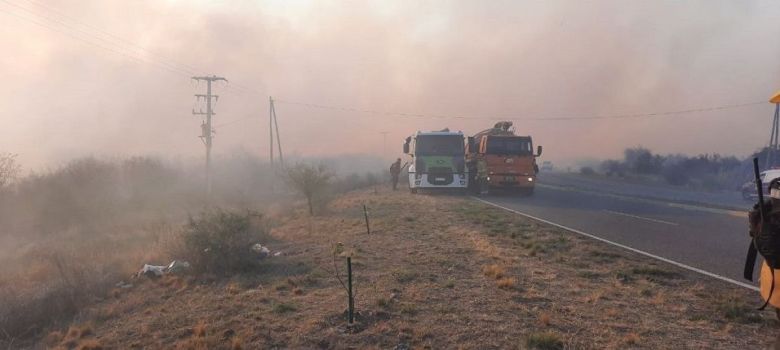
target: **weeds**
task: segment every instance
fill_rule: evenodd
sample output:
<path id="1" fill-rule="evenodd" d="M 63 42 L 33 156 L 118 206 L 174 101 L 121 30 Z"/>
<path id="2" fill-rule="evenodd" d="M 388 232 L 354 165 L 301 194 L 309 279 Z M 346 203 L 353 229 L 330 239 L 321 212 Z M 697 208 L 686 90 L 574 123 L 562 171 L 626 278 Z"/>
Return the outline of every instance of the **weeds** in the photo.
<path id="1" fill-rule="evenodd" d="M 564 348 L 564 344 L 560 337 L 554 333 L 550 332 L 544 332 L 542 333 L 533 333 L 528 336 L 526 340 L 526 346 L 531 349 L 546 350 L 559 350 Z"/>
<path id="2" fill-rule="evenodd" d="M 212 211 L 202 213 L 200 217 L 195 218 L 190 217 L 182 232 L 184 246 L 183 257 L 192 264 L 194 271 L 223 274 L 248 271 L 258 267 L 259 263 L 258 253 L 252 250 L 252 245 L 266 237 L 265 231 L 251 220 L 258 215 L 251 213 L 235 213 L 217 209 Z"/>
<path id="3" fill-rule="evenodd" d="M 399 311 L 403 314 L 409 315 L 413 315 L 417 313 L 417 309 L 415 304 L 407 302 L 405 302 L 400 304 L 400 306 Z"/>
<path id="4" fill-rule="evenodd" d="M 450 278 L 445 282 L 444 287 L 446 288 L 453 289 L 455 287 L 455 283 L 453 279 L 451 278 Z"/>
<path id="5" fill-rule="evenodd" d="M 483 273 L 488 277 L 490 277 L 498 280 L 504 277 L 506 273 L 505 269 L 498 265 L 494 264 L 492 265 L 488 265 L 484 267 L 483 268 Z"/>
<path id="6" fill-rule="evenodd" d="M 762 321 L 761 315 L 753 308 L 747 305 L 745 302 L 738 298 L 732 297 L 727 297 L 721 299 L 716 302 L 716 307 L 719 313 L 727 320 L 745 324 L 752 323 L 758 323 Z"/>
<path id="7" fill-rule="evenodd" d="M 632 274 L 656 278 L 661 278 L 668 279 L 679 278 L 681 275 L 677 272 L 666 270 L 660 268 L 652 267 L 636 267 L 631 270 Z"/>
<path id="8" fill-rule="evenodd" d="M 496 285 L 501 289 L 509 290 L 515 288 L 517 283 L 515 278 L 508 277 L 505 277 L 501 278 L 496 281 Z"/>
<path id="9" fill-rule="evenodd" d="M 297 307 L 295 305 L 287 303 L 278 303 L 273 306 L 272 311 L 277 314 L 284 314 L 293 312 L 297 311 Z"/>
<path id="10" fill-rule="evenodd" d="M 411 282 L 418 278 L 418 274 L 416 271 L 404 269 L 397 269 L 392 272 L 392 275 L 398 283 L 406 283 Z"/>

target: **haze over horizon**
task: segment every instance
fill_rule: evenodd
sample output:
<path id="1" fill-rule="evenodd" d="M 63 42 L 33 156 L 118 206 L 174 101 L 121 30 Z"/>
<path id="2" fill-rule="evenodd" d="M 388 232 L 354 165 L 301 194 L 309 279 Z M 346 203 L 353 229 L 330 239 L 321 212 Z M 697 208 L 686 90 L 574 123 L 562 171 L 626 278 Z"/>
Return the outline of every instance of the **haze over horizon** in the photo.
<path id="1" fill-rule="evenodd" d="M 449 128 L 471 133 L 490 127 L 495 120 L 405 117 L 306 107 L 288 101 L 398 113 L 482 117 L 512 116 L 519 133 L 533 135 L 536 144 L 545 146 L 543 160 L 570 162 L 577 159 L 618 157 L 625 147 L 641 145 L 660 153 L 716 153 L 744 156 L 766 144 L 774 106 L 767 103 L 713 111 L 642 118 L 583 120 L 522 120 L 528 118 L 579 117 L 676 111 L 765 101 L 779 88 L 780 8 L 769 1 L 695 1 L 680 3 L 670 1 L 518 2 L 425 1 L 384 3 L 377 1 L 142 1 L 0 0 L 0 43 L 7 53 L 0 57 L 0 69 L 6 80 L 0 89 L 1 114 L 0 151 L 17 153 L 26 169 L 46 167 L 83 155 L 124 155 L 203 156 L 203 147 L 198 137 L 201 118 L 191 115 L 196 93 L 204 93 L 205 85 L 191 82 L 189 73 L 225 76 L 231 83 L 217 85 L 215 154 L 224 154 L 240 149 L 263 156 L 268 155 L 268 96 L 274 96 L 285 151 L 289 154 L 316 156 L 350 153 L 383 154 L 382 132 L 387 131 L 387 157 L 400 154 L 402 138 L 416 131 Z"/>

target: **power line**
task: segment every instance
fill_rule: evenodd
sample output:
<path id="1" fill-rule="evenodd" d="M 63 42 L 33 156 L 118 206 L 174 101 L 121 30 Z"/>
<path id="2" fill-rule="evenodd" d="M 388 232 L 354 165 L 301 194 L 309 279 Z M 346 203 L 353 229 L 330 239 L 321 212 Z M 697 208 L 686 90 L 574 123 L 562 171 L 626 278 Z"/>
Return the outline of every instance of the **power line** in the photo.
<path id="1" fill-rule="evenodd" d="M 761 101 L 737 104 L 695 108 L 680 110 L 656 112 L 644 113 L 600 115 L 580 115 L 537 117 L 531 117 L 522 115 L 510 114 L 487 116 L 463 115 L 427 114 L 419 113 L 406 113 L 376 110 L 342 106 L 336 106 L 275 99 L 276 102 L 318 109 L 326 109 L 368 114 L 394 116 L 412 118 L 435 119 L 498 120 L 510 119 L 521 120 L 552 121 L 587 120 L 610 119 L 619 119 L 642 118 L 675 115 L 705 112 L 739 108 L 761 104 L 766 104 L 766 101 Z"/>
<path id="2" fill-rule="evenodd" d="M 95 31 L 107 37 L 124 43 L 129 46 L 133 47 L 152 56 L 156 56 L 163 60 L 169 61 L 176 64 L 178 66 L 190 71 L 198 71 L 197 68 L 156 53 L 140 45 L 130 41 L 96 26 L 91 25 L 52 7 L 42 3 L 32 0 L 24 0 L 27 2 L 44 9 L 45 10 L 69 21 L 82 26 L 87 29 Z M 4 0 L 7 4 L 9 2 Z"/>
<path id="3" fill-rule="evenodd" d="M 82 42 L 114 53 L 140 63 L 151 64 L 175 74 L 191 76 L 196 68 L 155 53 L 135 43 L 74 18 L 65 14 L 61 11 L 32 0 L 24 0 L 55 15 L 44 15 L 24 6 L 5 0 L 0 1 L 35 17 L 31 18 L 0 8 L 0 11 L 67 36 Z M 512 119 L 519 120 L 556 121 L 642 118 L 686 114 L 732 109 L 767 103 L 762 101 L 737 104 L 669 111 L 646 113 L 603 115 L 596 115 L 533 117 L 512 114 L 485 116 L 453 115 L 393 112 L 352 107 L 327 105 L 275 99 L 274 102 L 284 103 L 311 108 L 335 110 L 367 114 L 430 119 L 461 119 L 494 120 Z M 256 89 L 236 83 L 232 84 L 226 88 L 235 89 L 237 94 L 248 93 L 260 94 Z M 252 117 L 248 117 L 217 125 L 222 126 L 229 125 Z M 153 59 L 141 56 L 138 52 L 144 52 L 148 55 L 158 59 Z M 120 45 L 113 41 L 125 42 L 126 46 Z M 135 47 L 129 51 L 127 46 Z M 99 31 L 100 35 L 94 33 Z M 106 37 L 113 39 L 109 41 Z"/>
<path id="4" fill-rule="evenodd" d="M 72 32 L 64 31 L 61 29 L 46 22 L 44 17 L 32 18 L 4 9 L 0 8 L 0 12 L 3 12 L 7 14 L 34 24 L 45 28 L 69 37 L 73 39 L 111 52 L 140 63 L 157 65 L 157 67 L 178 75 L 187 74 L 187 73 L 176 68 L 155 61 L 144 59 L 135 55 L 130 54 L 114 47 L 107 46 L 103 44 L 91 41 L 83 36 Z M 5 3 L 9 3 L 4 0 L 0 0 Z M 44 21 L 39 20 L 43 18 Z"/>
<path id="5" fill-rule="evenodd" d="M 150 64 L 174 74 L 189 77 L 195 74 L 197 68 L 179 62 L 153 52 L 124 38 L 83 22 L 65 14 L 61 11 L 31 0 L 25 0 L 48 11 L 46 14 L 39 13 L 32 9 L 7 0 L 0 0 L 0 2 L 12 6 L 26 15 L 0 8 L 2 12 L 67 36 L 73 39 L 114 53 L 139 63 Z M 231 84 L 228 88 L 233 93 L 238 95 L 249 92 L 260 94 L 256 89 L 239 84 Z"/>

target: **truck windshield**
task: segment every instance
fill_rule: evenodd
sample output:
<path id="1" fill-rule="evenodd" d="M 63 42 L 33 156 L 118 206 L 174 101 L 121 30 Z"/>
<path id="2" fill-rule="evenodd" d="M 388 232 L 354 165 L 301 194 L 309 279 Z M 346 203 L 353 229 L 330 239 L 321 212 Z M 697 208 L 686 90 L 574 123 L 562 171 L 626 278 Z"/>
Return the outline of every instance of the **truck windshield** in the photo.
<path id="1" fill-rule="evenodd" d="M 462 136 L 456 135 L 451 136 L 447 135 L 437 136 L 439 135 L 430 135 L 428 136 L 417 136 L 415 143 L 415 153 L 419 155 L 438 156 L 455 156 L 464 154 L 464 140 Z"/>
<path id="2" fill-rule="evenodd" d="M 490 137 L 488 136 L 486 154 L 505 155 L 533 155 L 532 146 L 532 140 L 528 137 L 497 137 Z"/>

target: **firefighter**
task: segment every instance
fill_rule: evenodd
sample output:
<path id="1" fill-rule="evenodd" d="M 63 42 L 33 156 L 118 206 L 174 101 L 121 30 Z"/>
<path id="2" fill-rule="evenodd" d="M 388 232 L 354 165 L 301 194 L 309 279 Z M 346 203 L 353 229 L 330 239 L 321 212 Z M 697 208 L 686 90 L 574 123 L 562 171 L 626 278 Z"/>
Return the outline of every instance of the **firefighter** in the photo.
<path id="1" fill-rule="evenodd" d="M 484 158 L 480 158 L 476 160 L 477 174 L 477 178 L 478 188 L 479 194 L 483 195 L 488 193 L 488 186 L 489 188 L 488 177 L 487 162 Z"/>
<path id="2" fill-rule="evenodd" d="M 779 319 L 780 317 L 780 273 L 780 179 L 773 179 L 769 185 L 769 199 L 764 202 L 766 218 L 762 218 L 758 202 L 749 213 L 749 232 L 756 250 L 763 256 L 760 273 L 760 293 L 765 302 L 764 307 L 768 305 L 775 307 Z"/>
<path id="3" fill-rule="evenodd" d="M 399 158 L 393 163 L 392 163 L 389 169 L 391 174 L 392 184 L 393 190 L 397 190 L 397 185 L 399 180 L 399 176 L 401 171 L 401 159 Z"/>

